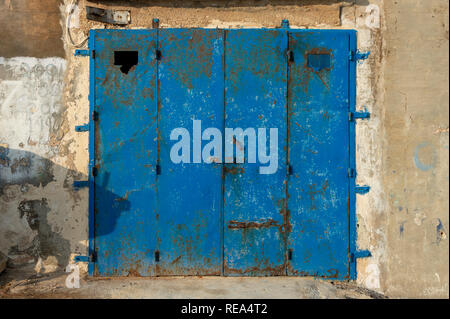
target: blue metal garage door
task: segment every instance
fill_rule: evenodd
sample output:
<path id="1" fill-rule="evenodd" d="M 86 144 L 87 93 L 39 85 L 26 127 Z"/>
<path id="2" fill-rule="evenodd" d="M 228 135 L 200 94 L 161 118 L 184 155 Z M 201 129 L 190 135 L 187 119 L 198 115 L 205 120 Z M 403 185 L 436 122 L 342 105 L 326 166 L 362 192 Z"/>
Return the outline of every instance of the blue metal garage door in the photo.
<path id="1" fill-rule="evenodd" d="M 355 33 L 350 31 L 269 30 L 156 29 L 152 30 L 94 30 L 90 35 L 91 87 L 90 164 L 92 171 L 90 178 L 90 249 L 93 254 L 89 273 L 103 276 L 126 275 L 154 276 L 159 275 L 311 275 L 341 279 L 351 278 L 354 247 L 354 190 L 354 179 L 349 172 L 353 164 L 352 128 L 348 113 L 353 110 L 354 65 L 348 58 L 354 48 Z M 246 128 L 255 129 L 258 147 L 265 146 L 268 153 L 272 140 L 269 129 L 277 128 L 277 166 L 273 172 L 260 173 L 261 164 L 249 160 L 252 135 Z M 205 133 L 206 128 L 215 128 L 221 145 L 219 156 L 206 164 L 201 149 L 213 137 Z M 173 145 L 184 135 L 189 139 L 189 154 L 180 163 L 172 160 Z M 233 154 L 226 153 L 226 131 L 229 127 L 244 129 L 243 144 L 233 139 Z M 259 129 L 265 129 L 268 138 L 260 144 Z M 242 162 L 238 151 L 239 147 L 245 156 Z"/>

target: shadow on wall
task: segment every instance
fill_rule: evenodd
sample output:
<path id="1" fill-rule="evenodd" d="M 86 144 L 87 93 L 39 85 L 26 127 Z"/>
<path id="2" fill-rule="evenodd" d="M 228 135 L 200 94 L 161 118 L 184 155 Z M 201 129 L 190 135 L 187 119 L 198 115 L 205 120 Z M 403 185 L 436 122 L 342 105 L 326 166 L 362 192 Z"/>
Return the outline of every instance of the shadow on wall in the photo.
<path id="1" fill-rule="evenodd" d="M 19 243 L 11 243 L 9 251 L 4 251 L 4 255 L 13 256 L 23 255 L 33 257 L 36 263 L 40 257 L 44 261 L 50 256 L 56 257 L 59 267 L 66 267 L 70 262 L 71 247 L 70 241 L 64 237 L 64 229 L 77 229 L 70 224 L 77 220 L 77 216 L 73 216 L 72 203 L 55 204 L 65 199 L 68 191 L 77 201 L 82 200 L 88 201 L 88 197 L 79 196 L 73 186 L 73 180 L 87 180 L 87 176 L 81 173 L 60 166 L 45 158 L 30 152 L 0 146 L 0 240 L 13 241 L 22 235 L 16 232 L 20 228 L 10 222 L 18 218 L 11 219 L 8 215 L 18 214 L 19 218 L 25 221 L 31 230 L 36 233 L 32 243 L 25 248 L 19 248 Z M 102 198 L 102 203 L 109 203 L 111 208 L 108 225 L 102 225 L 101 233 L 96 232 L 96 236 L 103 236 L 114 231 L 117 220 L 122 213 L 130 210 L 130 203 L 125 199 L 116 195 L 109 190 L 107 185 L 96 185 L 96 198 Z M 16 208 L 7 210 L 7 202 L 11 202 L 10 193 L 10 186 L 17 186 L 19 194 L 16 198 Z M 42 198 L 30 200 L 29 189 L 30 185 L 38 187 L 37 192 L 42 191 Z M 52 188 L 51 197 L 46 189 L 49 184 L 55 182 L 59 185 Z M 64 177 L 64 181 L 56 181 L 55 172 Z M 65 221 L 58 224 L 55 220 Z M 37 198 L 34 191 L 33 198 Z M 29 234 L 21 234 L 29 237 Z"/>

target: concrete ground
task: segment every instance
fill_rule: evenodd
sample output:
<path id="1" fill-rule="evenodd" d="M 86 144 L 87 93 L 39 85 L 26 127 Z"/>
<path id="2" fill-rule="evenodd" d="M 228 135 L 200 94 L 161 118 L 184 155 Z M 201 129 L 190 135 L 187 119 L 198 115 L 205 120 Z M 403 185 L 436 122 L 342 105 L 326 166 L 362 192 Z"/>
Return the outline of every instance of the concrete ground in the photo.
<path id="1" fill-rule="evenodd" d="M 261 299 L 266 298 L 322 299 L 351 298 L 360 299 L 387 298 L 382 295 L 364 288 L 359 287 L 352 283 L 344 283 L 319 280 L 312 278 L 288 277 L 189 277 L 117 278 L 91 278 L 83 275 L 80 281 L 80 288 L 66 288 L 65 282 L 68 274 L 61 271 L 45 274 L 36 274 L 31 266 L 22 266 L 17 268 L 9 268 L 0 275 L 0 298 L 153 298 L 186 298 L 190 299 L 233 298 Z"/>

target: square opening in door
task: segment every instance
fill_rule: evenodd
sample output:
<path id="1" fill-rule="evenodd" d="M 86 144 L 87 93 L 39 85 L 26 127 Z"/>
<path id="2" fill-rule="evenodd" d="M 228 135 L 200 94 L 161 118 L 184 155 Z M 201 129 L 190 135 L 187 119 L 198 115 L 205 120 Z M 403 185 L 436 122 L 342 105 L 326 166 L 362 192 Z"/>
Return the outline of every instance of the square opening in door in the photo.
<path id="1" fill-rule="evenodd" d="M 128 73 L 132 67 L 138 64 L 138 51 L 114 51 L 114 65 L 121 65 L 120 69 L 122 73 L 127 74 L 129 74 Z"/>

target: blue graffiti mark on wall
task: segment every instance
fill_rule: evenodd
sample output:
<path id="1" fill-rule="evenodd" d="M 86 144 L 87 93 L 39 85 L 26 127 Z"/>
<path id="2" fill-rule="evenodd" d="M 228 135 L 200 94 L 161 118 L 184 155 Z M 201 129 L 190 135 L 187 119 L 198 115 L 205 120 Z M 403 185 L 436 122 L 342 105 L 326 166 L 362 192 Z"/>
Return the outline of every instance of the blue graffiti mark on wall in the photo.
<path id="1" fill-rule="evenodd" d="M 423 171 L 427 171 L 435 167 L 436 162 L 437 160 L 437 156 L 436 151 L 432 144 L 428 142 L 423 142 L 419 144 L 418 144 L 415 150 L 413 159 L 416 167 Z M 429 152 L 430 150 L 431 152 L 431 162 L 429 163 L 425 163 L 419 158 L 421 153 Z"/>
<path id="2" fill-rule="evenodd" d="M 437 221 L 436 232 L 436 236 L 437 244 L 439 244 L 441 240 L 446 238 L 446 232 L 443 225 L 441 220 L 438 217 Z"/>
<path id="3" fill-rule="evenodd" d="M 399 231 L 400 229 L 400 236 L 403 236 L 404 228 L 406 221 L 402 221 L 400 224 Z"/>

